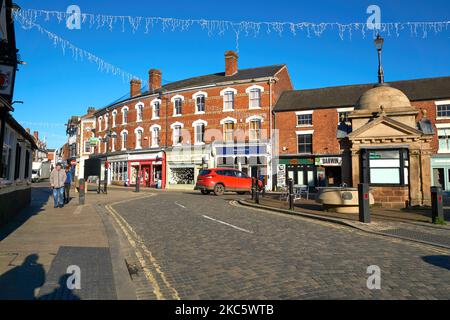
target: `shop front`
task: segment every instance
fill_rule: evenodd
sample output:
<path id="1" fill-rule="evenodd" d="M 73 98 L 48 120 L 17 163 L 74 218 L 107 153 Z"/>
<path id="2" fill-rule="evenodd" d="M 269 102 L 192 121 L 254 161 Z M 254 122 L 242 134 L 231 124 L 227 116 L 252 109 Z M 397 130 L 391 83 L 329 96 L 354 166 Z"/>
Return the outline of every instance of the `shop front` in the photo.
<path id="1" fill-rule="evenodd" d="M 213 159 L 211 156 L 211 145 L 204 145 L 202 146 L 193 146 L 177 147 L 167 152 L 167 182 L 168 180 L 167 189 L 193 189 L 199 172 L 203 168 L 214 167 Z"/>
<path id="2" fill-rule="evenodd" d="M 109 183 L 116 185 L 120 185 L 125 186 L 129 185 L 128 174 L 128 154 L 120 154 L 122 155 L 108 156 L 108 161 L 110 164 L 110 171 L 108 175 Z"/>
<path id="3" fill-rule="evenodd" d="M 269 164 L 270 160 L 270 145 L 265 143 L 243 143 L 241 144 L 225 144 L 215 145 L 215 159 L 217 167 L 231 167 L 242 171 L 248 175 L 248 176 L 261 178 L 265 180 L 265 185 L 268 186 L 270 185 L 271 172 Z"/>
<path id="4" fill-rule="evenodd" d="M 450 156 L 442 154 L 444 155 L 434 155 L 431 159 L 431 170 L 432 186 L 440 186 L 444 192 L 450 192 Z"/>
<path id="5" fill-rule="evenodd" d="M 325 156 L 323 157 L 315 157 L 315 164 L 317 172 L 317 185 L 320 187 L 333 187 L 342 185 L 342 156 Z"/>
<path id="6" fill-rule="evenodd" d="M 127 169 L 129 185 L 136 185 L 136 181 L 139 181 L 139 184 L 144 187 L 164 189 L 166 184 L 165 173 L 165 156 L 164 152 L 160 151 L 161 152 L 133 154 L 128 155 L 128 167 Z"/>

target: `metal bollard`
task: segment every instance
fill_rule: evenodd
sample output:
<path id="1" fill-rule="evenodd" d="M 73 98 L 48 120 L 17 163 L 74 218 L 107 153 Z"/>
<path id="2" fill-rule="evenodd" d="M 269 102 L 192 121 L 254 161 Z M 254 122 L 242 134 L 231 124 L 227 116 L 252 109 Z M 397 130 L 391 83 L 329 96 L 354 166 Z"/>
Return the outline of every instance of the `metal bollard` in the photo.
<path id="1" fill-rule="evenodd" d="M 85 180 L 83 179 L 79 179 L 79 205 L 84 205 L 85 203 Z"/>
<path id="2" fill-rule="evenodd" d="M 288 183 L 289 197 L 288 195 L 289 201 L 289 208 L 290 210 L 294 210 L 294 192 L 293 185 L 293 181 L 290 177 L 287 182 Z"/>
<path id="3" fill-rule="evenodd" d="M 140 192 L 140 174 L 139 172 L 136 176 L 135 192 Z"/>
<path id="4" fill-rule="evenodd" d="M 259 179 L 256 179 L 255 182 L 255 192 L 256 190 L 255 197 L 255 203 L 258 204 L 259 204 Z"/>
<path id="5" fill-rule="evenodd" d="M 252 180 L 251 195 L 251 200 L 255 200 L 255 179 L 253 176 Z"/>
<path id="6" fill-rule="evenodd" d="M 359 221 L 365 223 L 369 223 L 371 222 L 370 211 L 370 202 L 369 185 L 366 183 L 362 183 L 358 184 L 358 192 L 359 214 Z"/>
<path id="7" fill-rule="evenodd" d="M 432 186 L 431 189 L 432 212 L 432 223 L 436 223 L 439 219 L 439 221 L 444 221 L 443 208 L 443 201 L 442 188 L 438 186 Z"/>

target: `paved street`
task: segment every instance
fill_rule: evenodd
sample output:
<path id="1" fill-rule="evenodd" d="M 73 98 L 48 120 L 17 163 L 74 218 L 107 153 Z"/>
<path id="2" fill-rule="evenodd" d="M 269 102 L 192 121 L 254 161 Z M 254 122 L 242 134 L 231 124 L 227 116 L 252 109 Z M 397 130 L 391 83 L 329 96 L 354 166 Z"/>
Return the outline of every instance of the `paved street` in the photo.
<path id="1" fill-rule="evenodd" d="M 346 227 L 232 205 L 230 201 L 238 197 L 233 193 L 222 197 L 204 196 L 195 192 L 158 192 L 155 196 L 112 205 L 113 209 L 125 219 L 130 228 L 142 242 L 146 250 L 150 274 L 154 276 L 161 298 L 204 299 L 349 299 L 357 298 L 446 299 L 450 298 L 450 256 L 447 250 L 366 234 Z M 368 290 L 366 284 L 368 275 L 365 271 L 369 265 L 378 265 L 381 269 L 381 290 Z"/>

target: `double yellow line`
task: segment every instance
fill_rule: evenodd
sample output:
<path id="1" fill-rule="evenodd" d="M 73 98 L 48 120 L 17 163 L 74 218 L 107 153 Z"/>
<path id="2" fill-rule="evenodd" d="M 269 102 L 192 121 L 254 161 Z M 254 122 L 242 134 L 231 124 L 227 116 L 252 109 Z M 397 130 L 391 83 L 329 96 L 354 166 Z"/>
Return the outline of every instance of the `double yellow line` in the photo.
<path id="1" fill-rule="evenodd" d="M 105 206 L 106 210 L 108 211 L 120 228 L 133 248 L 137 258 L 146 278 L 150 283 L 152 285 L 154 294 L 158 300 L 165 300 L 167 299 L 180 300 L 179 294 L 174 287 L 170 284 L 161 268 L 161 267 L 151 252 L 147 247 L 142 239 L 133 229 L 129 224 L 112 206 L 121 203 L 140 199 L 148 198 L 156 194 L 152 194 L 142 197 L 124 200 L 110 204 Z M 161 287 L 165 287 L 169 293 L 169 296 L 165 296 L 161 291 Z M 155 274 L 158 274 L 163 284 L 158 283 Z M 150 261 L 150 265 L 147 264 L 146 259 Z"/>

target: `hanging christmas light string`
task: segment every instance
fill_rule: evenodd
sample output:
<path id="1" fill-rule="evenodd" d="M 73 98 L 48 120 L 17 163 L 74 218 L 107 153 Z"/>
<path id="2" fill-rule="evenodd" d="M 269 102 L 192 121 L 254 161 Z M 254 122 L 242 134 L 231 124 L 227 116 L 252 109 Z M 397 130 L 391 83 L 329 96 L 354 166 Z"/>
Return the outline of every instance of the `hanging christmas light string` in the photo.
<path id="1" fill-rule="evenodd" d="M 82 25 L 87 25 L 91 28 L 113 30 L 118 27 L 123 33 L 129 28 L 133 33 L 140 31 L 147 33 L 158 27 L 163 31 L 188 31 L 192 26 L 197 26 L 206 31 L 209 36 L 216 35 L 223 35 L 228 31 L 234 32 L 238 42 L 240 34 L 257 36 L 263 31 L 280 35 L 286 32 L 296 35 L 301 32 L 308 37 L 314 36 L 319 37 L 328 30 L 337 30 L 340 38 L 344 39 L 346 34 L 351 38 L 354 33 L 360 32 L 364 38 L 367 32 L 373 33 L 378 32 L 388 36 L 394 35 L 398 37 L 403 32 L 408 31 L 414 38 L 421 34 L 424 39 L 431 33 L 439 33 L 449 30 L 450 21 L 418 22 L 393 22 L 379 23 L 376 30 L 369 29 L 366 23 L 352 23 L 344 24 L 335 22 L 331 23 L 327 22 L 314 23 L 310 22 L 290 22 L 244 21 L 236 22 L 224 20 L 190 19 L 185 19 L 158 17 L 136 17 L 85 13 L 81 12 L 79 17 Z M 19 12 L 33 24 L 40 20 L 49 21 L 65 22 L 74 17 L 72 13 L 34 9 L 24 9 Z"/>
<path id="2" fill-rule="evenodd" d="M 99 71 L 112 74 L 116 76 L 120 76 L 124 82 L 133 79 L 143 80 L 140 78 L 118 67 L 87 51 L 76 46 L 69 41 L 44 28 L 44 27 L 29 19 L 27 15 L 20 11 L 15 13 L 15 21 L 19 22 L 22 27 L 27 30 L 34 29 L 38 30 L 42 34 L 47 35 L 56 47 L 60 47 L 64 56 L 67 50 L 71 51 L 73 58 L 77 61 L 82 61 L 86 60 L 97 65 Z"/>

